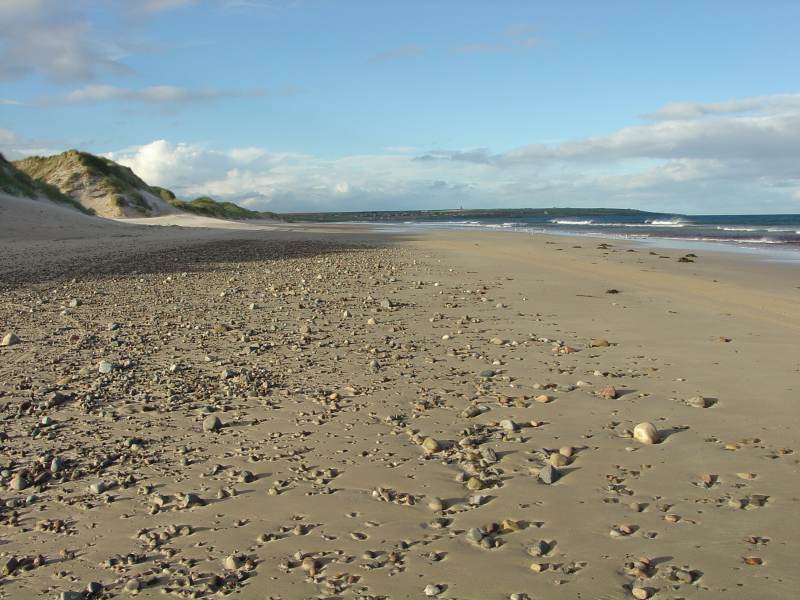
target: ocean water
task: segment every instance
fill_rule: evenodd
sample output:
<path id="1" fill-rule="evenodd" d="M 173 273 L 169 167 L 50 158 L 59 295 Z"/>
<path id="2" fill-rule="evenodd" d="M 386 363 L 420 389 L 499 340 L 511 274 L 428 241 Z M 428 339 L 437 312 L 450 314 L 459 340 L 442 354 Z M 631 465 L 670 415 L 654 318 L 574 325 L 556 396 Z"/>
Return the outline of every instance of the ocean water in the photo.
<path id="1" fill-rule="evenodd" d="M 541 233 L 645 241 L 658 245 L 689 248 L 715 244 L 722 248 L 750 248 L 758 250 L 780 250 L 778 254 L 800 258 L 800 214 L 760 215 L 652 215 L 599 215 L 588 213 L 583 215 L 566 218 L 556 218 L 545 215 L 512 219 L 495 217 L 466 220 L 416 220 L 393 224 L 425 228 L 505 230 L 526 233 Z"/>

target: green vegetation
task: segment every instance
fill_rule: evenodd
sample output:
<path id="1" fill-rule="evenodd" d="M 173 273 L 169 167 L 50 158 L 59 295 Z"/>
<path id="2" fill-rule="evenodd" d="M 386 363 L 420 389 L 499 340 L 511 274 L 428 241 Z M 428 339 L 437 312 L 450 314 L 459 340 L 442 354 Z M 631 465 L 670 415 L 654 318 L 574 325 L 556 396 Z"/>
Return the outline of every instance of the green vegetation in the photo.
<path id="1" fill-rule="evenodd" d="M 61 154 L 47 157 L 34 156 L 15 162 L 14 166 L 28 174 L 29 179 L 55 184 L 61 190 L 48 186 L 60 194 L 79 197 L 89 189 L 93 195 L 99 192 L 109 197 L 114 206 L 134 208 L 146 214 L 150 211 L 144 194 L 151 193 L 177 209 L 195 214 L 225 219 L 279 218 L 273 213 L 248 210 L 230 202 L 218 202 L 206 196 L 188 201 L 178 199 L 172 191 L 155 186 L 150 186 L 135 174 L 131 169 L 106 158 L 75 150 L 70 150 Z"/>
<path id="2" fill-rule="evenodd" d="M 107 193 L 117 206 L 133 206 L 147 212 L 148 207 L 139 190 L 149 190 L 149 186 L 133 173 L 131 169 L 118 164 L 111 160 L 75 150 L 69 150 L 61 154 L 47 157 L 33 156 L 14 162 L 15 166 L 35 179 L 57 184 L 64 193 L 71 195 L 84 186 L 87 180 L 91 180 L 98 189 Z"/>
<path id="3" fill-rule="evenodd" d="M 55 202 L 67 205 L 86 214 L 94 214 L 93 210 L 86 208 L 75 200 L 64 194 L 57 188 L 43 181 L 36 180 L 25 172 L 18 169 L 0 154 L 0 192 L 15 196 L 34 198 L 43 197 Z"/>
<path id="4" fill-rule="evenodd" d="M 167 189 L 154 186 L 150 189 L 163 200 L 177 209 L 199 215 L 217 218 L 234 220 L 249 219 L 261 219 L 265 218 L 274 219 L 280 218 L 275 213 L 254 211 L 246 209 L 232 202 L 220 202 L 207 197 L 200 197 L 190 201 L 179 200 L 174 193 Z"/>
<path id="5" fill-rule="evenodd" d="M 335 212 L 305 213 L 293 213 L 280 215 L 285 221 L 327 222 L 358 221 L 378 222 L 383 221 L 423 221 L 480 218 L 505 218 L 510 219 L 536 216 L 556 218 L 561 217 L 587 216 L 632 215 L 655 214 L 631 209 L 573 208 L 511 208 L 507 209 L 451 209 L 429 210 L 386 211 Z"/>

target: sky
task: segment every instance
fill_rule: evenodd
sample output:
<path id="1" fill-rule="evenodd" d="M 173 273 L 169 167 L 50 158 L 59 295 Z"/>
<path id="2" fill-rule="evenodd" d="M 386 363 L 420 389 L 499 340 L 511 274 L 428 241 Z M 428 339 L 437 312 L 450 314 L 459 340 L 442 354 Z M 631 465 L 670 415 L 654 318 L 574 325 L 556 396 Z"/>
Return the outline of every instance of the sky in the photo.
<path id="1" fill-rule="evenodd" d="M 168 187 L 184 198 L 208 195 L 256 209 L 281 211 L 378 210 L 472 207 L 624 207 L 683 213 L 800 213 L 800 35 L 800 3 L 793 1 L 560 2 L 457 0 L 0 0 L 0 151 L 8 158 L 52 154 L 73 148 L 101 154 L 130 167 L 149 184 Z"/>

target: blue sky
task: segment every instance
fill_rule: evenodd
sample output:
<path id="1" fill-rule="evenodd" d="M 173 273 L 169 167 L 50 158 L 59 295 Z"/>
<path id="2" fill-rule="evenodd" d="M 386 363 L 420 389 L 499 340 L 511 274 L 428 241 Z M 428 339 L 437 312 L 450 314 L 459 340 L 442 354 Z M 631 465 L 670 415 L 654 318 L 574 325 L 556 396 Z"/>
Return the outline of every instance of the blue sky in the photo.
<path id="1" fill-rule="evenodd" d="M 258 208 L 280 210 L 344 210 L 465 206 L 620 206 L 688 212 L 800 212 L 800 75 L 798 71 L 800 4 L 793 2 L 746 3 L 742 2 L 398 2 L 307 0 L 1 0 L 0 5 L 0 150 L 10 157 L 58 152 L 74 147 L 106 155 L 130 166 L 149 182 L 170 187 L 183 196 L 209 194 Z"/>

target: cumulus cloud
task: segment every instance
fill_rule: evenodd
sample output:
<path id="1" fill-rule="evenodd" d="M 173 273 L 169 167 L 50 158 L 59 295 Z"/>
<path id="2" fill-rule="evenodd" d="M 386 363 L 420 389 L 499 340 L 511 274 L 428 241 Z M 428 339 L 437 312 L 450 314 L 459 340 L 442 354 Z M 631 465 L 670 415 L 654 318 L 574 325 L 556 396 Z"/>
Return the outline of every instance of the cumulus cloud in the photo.
<path id="1" fill-rule="evenodd" d="M 241 202 L 251 207 L 286 211 L 479 206 L 613 206 L 692 212 L 800 211 L 800 113 L 791 96 L 741 99 L 700 112 L 698 117 L 662 120 L 618 130 L 608 135 L 569 140 L 555 144 L 532 144 L 493 154 L 488 148 L 438 149 L 414 155 L 391 148 L 381 153 L 325 159 L 309 155 L 274 152 L 264 148 L 221 150 L 199 145 L 171 143 L 163 140 L 109 154 L 153 183 L 171 187 L 184 196 L 209 195 Z"/>

